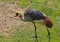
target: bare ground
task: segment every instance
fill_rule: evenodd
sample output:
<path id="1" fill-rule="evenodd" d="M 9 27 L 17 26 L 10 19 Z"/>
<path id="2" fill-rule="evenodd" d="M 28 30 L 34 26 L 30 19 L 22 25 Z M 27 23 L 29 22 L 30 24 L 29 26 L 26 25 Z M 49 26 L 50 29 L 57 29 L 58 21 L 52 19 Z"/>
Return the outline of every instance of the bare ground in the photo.
<path id="1" fill-rule="evenodd" d="M 9 35 L 9 34 L 14 32 L 14 29 L 20 25 L 21 26 L 23 26 L 23 22 L 24 24 L 25 22 L 21 21 L 19 17 L 15 18 L 17 17 L 13 17 L 15 16 L 15 11 L 14 13 L 13 9 L 16 9 L 17 4 L 7 2 L 1 1 L 0 2 L 0 31 L 4 36 Z M 26 25 L 25 23 L 24 25 Z M 28 22 L 26 22 L 26 23 L 27 23 Z"/>

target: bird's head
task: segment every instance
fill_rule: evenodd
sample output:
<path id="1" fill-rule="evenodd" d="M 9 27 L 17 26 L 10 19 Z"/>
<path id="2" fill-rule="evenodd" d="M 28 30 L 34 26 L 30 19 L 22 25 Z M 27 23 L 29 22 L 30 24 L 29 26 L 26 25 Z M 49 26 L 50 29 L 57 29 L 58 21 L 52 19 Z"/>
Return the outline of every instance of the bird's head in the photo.
<path id="1" fill-rule="evenodd" d="M 13 10 L 16 12 L 16 16 L 18 16 L 22 19 L 24 19 L 24 10 L 22 9 L 18 10 Z"/>
<path id="2" fill-rule="evenodd" d="M 53 25 L 51 21 L 47 16 L 45 19 L 45 23 L 47 27 L 51 28 Z"/>

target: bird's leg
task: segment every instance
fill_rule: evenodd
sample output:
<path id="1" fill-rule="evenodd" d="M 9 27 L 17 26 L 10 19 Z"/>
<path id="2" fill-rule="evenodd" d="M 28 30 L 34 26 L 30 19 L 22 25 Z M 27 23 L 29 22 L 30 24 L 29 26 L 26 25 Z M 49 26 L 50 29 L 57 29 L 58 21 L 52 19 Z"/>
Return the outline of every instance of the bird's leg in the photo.
<path id="1" fill-rule="evenodd" d="M 33 25 L 34 23 L 35 31 L 35 37 L 34 38 L 36 39 L 35 42 L 38 42 L 37 37 L 37 29 L 35 24 L 36 23 L 32 21 Z"/>
<path id="2" fill-rule="evenodd" d="M 51 39 L 50 34 L 50 33 L 47 27 L 48 35 L 47 34 L 49 41 L 50 42 L 50 37 Z"/>
<path id="3" fill-rule="evenodd" d="M 35 29 L 35 37 L 34 38 L 38 37 L 37 36 L 37 30 L 36 32 L 37 29 L 35 23 L 33 22 Z"/>

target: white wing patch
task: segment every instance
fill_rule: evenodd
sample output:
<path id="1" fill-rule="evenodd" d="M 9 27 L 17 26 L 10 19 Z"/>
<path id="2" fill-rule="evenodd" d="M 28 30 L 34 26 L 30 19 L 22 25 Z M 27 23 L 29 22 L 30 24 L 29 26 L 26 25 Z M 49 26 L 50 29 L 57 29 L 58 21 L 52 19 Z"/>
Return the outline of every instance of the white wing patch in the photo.
<path id="1" fill-rule="evenodd" d="M 44 13 L 42 14 L 45 16 L 46 16 Z"/>

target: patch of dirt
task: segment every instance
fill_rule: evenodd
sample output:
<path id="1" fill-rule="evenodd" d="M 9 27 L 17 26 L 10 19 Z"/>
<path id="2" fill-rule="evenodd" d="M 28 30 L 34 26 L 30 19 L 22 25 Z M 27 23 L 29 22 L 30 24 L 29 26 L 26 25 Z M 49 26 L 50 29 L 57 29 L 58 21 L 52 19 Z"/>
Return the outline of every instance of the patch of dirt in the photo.
<path id="1" fill-rule="evenodd" d="M 60 14 L 59 12 L 56 16 L 56 18 L 60 18 Z"/>
<path id="2" fill-rule="evenodd" d="M 46 5 L 51 5 L 52 3 L 52 1 L 50 0 L 46 2 Z"/>
<path id="3" fill-rule="evenodd" d="M 51 9 L 56 10 L 58 8 L 55 6 Z"/>
<path id="4" fill-rule="evenodd" d="M 8 2 L 0 1 L 0 33 L 1 31 L 3 35 L 6 36 L 15 31 L 13 29 L 11 32 L 11 29 L 15 28 L 14 29 L 18 26 L 20 25 L 21 27 L 22 25 L 23 24 L 26 22 L 21 21 L 19 17 L 15 18 L 17 17 L 13 17 L 15 16 L 15 12 L 12 10 L 16 9 L 17 4 L 10 3 Z"/>

